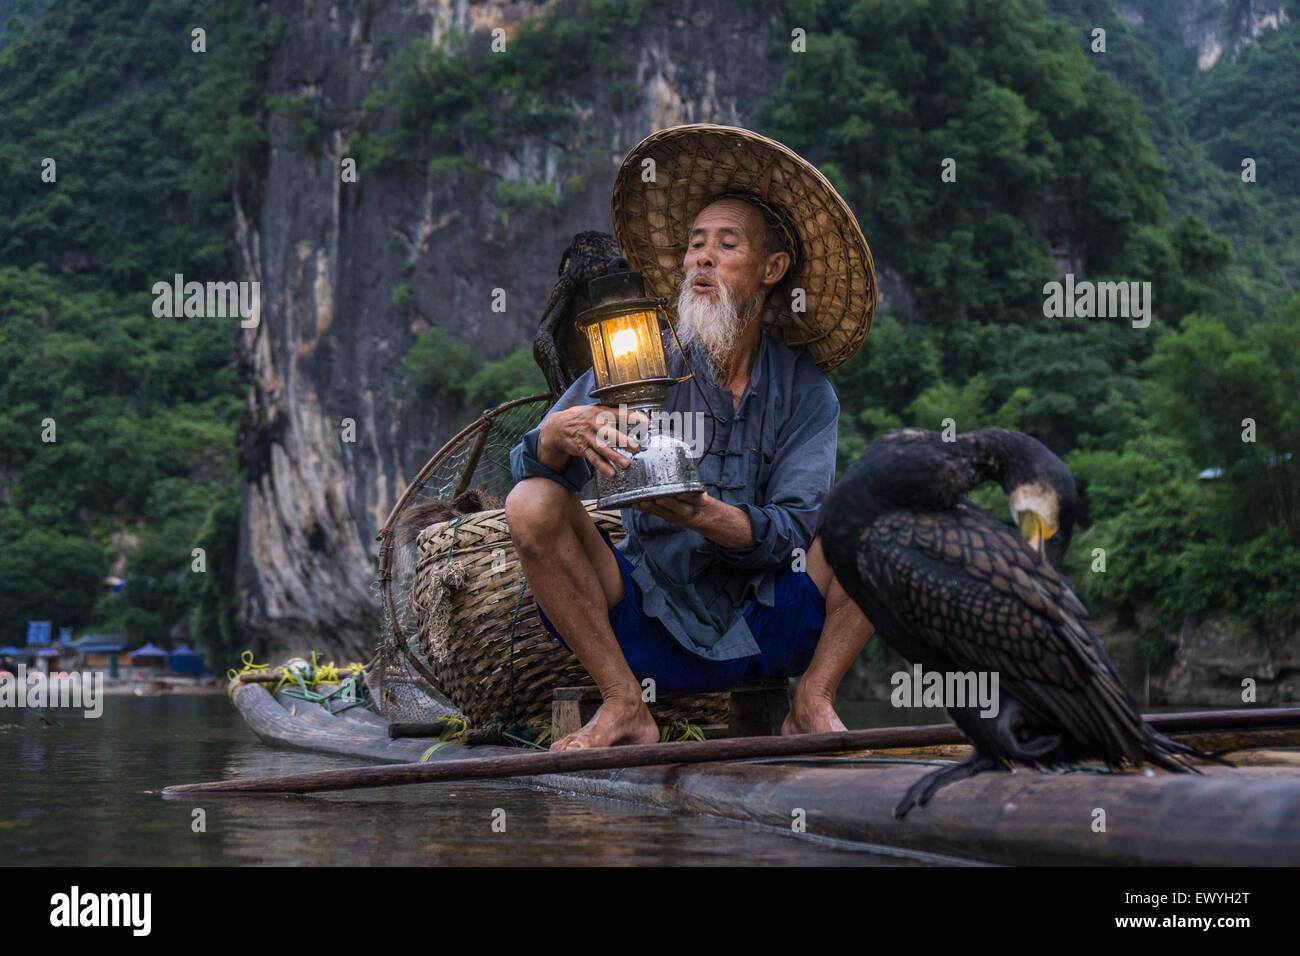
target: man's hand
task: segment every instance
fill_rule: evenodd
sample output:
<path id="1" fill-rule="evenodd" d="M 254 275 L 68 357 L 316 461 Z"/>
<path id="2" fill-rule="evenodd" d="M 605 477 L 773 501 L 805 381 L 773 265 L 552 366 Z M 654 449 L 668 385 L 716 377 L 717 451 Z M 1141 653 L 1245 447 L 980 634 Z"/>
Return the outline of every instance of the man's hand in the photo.
<path id="1" fill-rule="evenodd" d="M 627 433 L 633 425 L 649 424 L 649 418 L 637 411 L 622 413 L 619 409 L 598 405 L 580 405 L 549 415 L 542 425 L 538 442 L 538 460 L 553 471 L 562 472 L 571 458 L 581 457 L 605 477 L 614 477 L 617 468 L 627 469 L 630 465 L 631 457 L 618 449 L 623 448 L 634 454 L 640 447 L 638 442 Z"/>
<path id="2" fill-rule="evenodd" d="M 632 503 L 633 509 L 658 517 L 664 520 L 696 531 L 706 538 L 727 548 L 740 549 L 756 547 L 752 524 L 748 515 L 744 510 L 714 498 L 706 492 L 692 492 L 659 497 Z"/>
<path id="3" fill-rule="evenodd" d="M 701 491 L 668 495 L 632 503 L 631 507 L 637 510 L 660 518 L 668 522 L 686 527 L 692 527 L 703 509 L 706 493 Z"/>

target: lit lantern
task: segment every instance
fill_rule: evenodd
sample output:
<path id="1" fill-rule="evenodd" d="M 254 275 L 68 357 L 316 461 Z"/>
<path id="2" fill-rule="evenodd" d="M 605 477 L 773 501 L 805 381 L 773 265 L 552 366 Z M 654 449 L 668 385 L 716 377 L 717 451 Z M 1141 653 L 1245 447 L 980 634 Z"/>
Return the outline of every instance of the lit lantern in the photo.
<path id="1" fill-rule="evenodd" d="M 634 434 L 640 446 L 627 469 L 617 469 L 613 479 L 597 473 L 596 484 L 600 507 L 619 506 L 655 497 L 704 490 L 687 444 L 663 430 L 663 404 L 668 388 L 682 381 L 668 374 L 660 327 L 661 320 L 667 323 L 663 300 L 645 297 L 642 275 L 632 271 L 592 279 L 587 286 L 594 307 L 577 316 L 577 326 L 586 333 L 591 349 L 596 386 L 589 394 L 603 405 L 643 413 L 651 423 Z"/>

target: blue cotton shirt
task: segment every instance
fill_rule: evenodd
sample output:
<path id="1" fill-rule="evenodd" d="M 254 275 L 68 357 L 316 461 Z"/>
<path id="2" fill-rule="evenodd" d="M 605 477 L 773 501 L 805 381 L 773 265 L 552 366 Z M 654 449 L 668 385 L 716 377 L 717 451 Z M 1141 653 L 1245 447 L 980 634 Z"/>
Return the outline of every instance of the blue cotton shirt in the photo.
<path id="1" fill-rule="evenodd" d="M 713 415 L 695 438 L 701 452 L 713 436 L 712 447 L 697 466 L 708 494 L 745 511 L 751 522 L 754 548 L 728 549 L 694 531 L 629 508 L 621 512 L 628 534 L 619 547 L 633 563 L 645 613 L 660 620 L 683 648 L 706 659 L 721 661 L 757 655 L 761 652 L 742 614 L 749 601 L 773 606 L 775 576 L 792 568 L 792 551 L 811 546 L 817 511 L 834 478 L 839 403 L 830 384 L 812 359 L 764 333 L 749 381 L 737 409 L 731 392 L 715 382 L 707 356 L 694 346 L 690 357 L 700 389 L 687 382 L 670 387 L 663 408 L 686 416 L 705 409 Z M 509 456 L 514 480 L 537 476 L 550 478 L 578 494 L 595 473 L 586 459 L 572 457 L 563 474 L 551 470 L 536 460 L 540 425 L 526 434 Z M 590 369 L 571 385 L 547 414 L 591 403 L 594 374 Z M 686 373 L 685 363 L 676 348 L 668 348 L 669 370 L 676 377 Z"/>

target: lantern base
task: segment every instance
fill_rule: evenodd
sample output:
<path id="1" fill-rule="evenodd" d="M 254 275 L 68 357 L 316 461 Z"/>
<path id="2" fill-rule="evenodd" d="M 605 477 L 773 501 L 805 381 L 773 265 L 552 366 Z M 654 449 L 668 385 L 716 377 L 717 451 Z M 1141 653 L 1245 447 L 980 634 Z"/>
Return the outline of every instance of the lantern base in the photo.
<path id="1" fill-rule="evenodd" d="M 634 502 L 668 495 L 704 491 L 704 486 L 699 477 L 698 469 L 686 443 L 670 435 L 652 432 L 643 448 L 631 456 L 631 465 L 626 469 L 617 469 L 615 477 L 609 478 L 597 473 L 596 484 L 599 508 L 624 507 Z"/>
<path id="2" fill-rule="evenodd" d="M 611 407 L 626 405 L 641 409 L 646 406 L 660 407 L 670 387 L 678 382 L 675 378 L 663 377 L 609 385 L 591 390 L 589 395 L 603 405 Z"/>

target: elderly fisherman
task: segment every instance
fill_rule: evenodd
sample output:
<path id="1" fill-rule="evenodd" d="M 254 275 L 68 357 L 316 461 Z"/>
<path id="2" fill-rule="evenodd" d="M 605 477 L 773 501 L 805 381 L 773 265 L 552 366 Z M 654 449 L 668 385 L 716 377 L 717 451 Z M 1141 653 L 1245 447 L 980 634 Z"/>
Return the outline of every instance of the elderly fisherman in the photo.
<path id="1" fill-rule="evenodd" d="M 578 495 L 595 470 L 612 477 L 636 450 L 636 417 L 594 404 L 592 371 L 580 376 L 510 456 L 516 484 L 505 503 L 509 528 L 545 627 L 575 653 L 600 688 L 603 704 L 588 724 L 552 745 L 552 750 L 656 742 L 660 733 L 642 697 L 642 679 L 654 679 L 657 689 L 720 691 L 740 680 L 800 675 L 783 734 L 844 730 L 832 706 L 837 687 L 873 628 L 836 581 L 814 536 L 817 508 L 833 482 L 839 404 L 823 372 L 846 360 L 866 337 L 875 303 L 874 269 L 866 243 L 847 205 L 813 166 L 778 143 L 744 130 L 696 123 L 654 133 L 627 155 L 615 180 L 613 214 L 617 244 L 655 296 L 676 291 L 676 328 L 699 384 L 671 388 L 664 408 L 676 419 L 701 415 L 710 450 L 697 464 L 706 491 L 640 501 L 622 513 L 628 536 L 619 548 L 591 521 Z M 687 362 L 673 352 L 671 374 L 684 375 Z"/>

